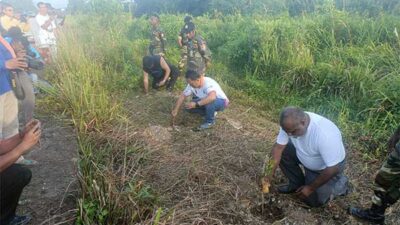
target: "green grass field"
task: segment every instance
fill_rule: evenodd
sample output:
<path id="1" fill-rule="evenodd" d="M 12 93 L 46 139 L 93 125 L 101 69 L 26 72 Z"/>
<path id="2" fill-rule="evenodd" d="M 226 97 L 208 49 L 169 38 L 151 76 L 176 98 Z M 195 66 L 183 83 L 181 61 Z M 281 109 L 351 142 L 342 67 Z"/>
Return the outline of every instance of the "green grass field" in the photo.
<path id="1" fill-rule="evenodd" d="M 347 144 L 354 146 L 364 154 L 380 157 L 385 154 L 385 141 L 399 124 L 400 116 L 400 39 L 396 31 L 400 29 L 400 17 L 382 14 L 376 17 L 367 17 L 335 10 L 322 14 L 306 15 L 299 17 L 280 16 L 272 17 L 229 15 L 218 18 L 204 16 L 194 18 L 199 33 L 205 38 L 213 54 L 213 64 L 208 74 L 221 82 L 233 102 L 266 113 L 268 118 L 275 122 L 281 108 L 288 105 L 302 106 L 305 110 L 322 114 L 336 122 L 344 134 Z M 159 224 L 170 217 L 160 206 L 161 198 L 150 187 L 135 176 L 135 171 L 140 170 L 147 154 L 139 140 L 132 134 L 139 125 L 130 120 L 130 112 L 125 106 L 126 102 L 141 94 L 141 59 L 147 52 L 149 26 L 146 18 L 134 18 L 122 15 L 77 15 L 69 17 L 60 37 L 58 62 L 46 74 L 57 88 L 51 97 L 51 106 L 68 114 L 73 120 L 78 132 L 80 147 L 80 175 L 82 194 L 78 204 L 79 209 L 78 224 L 130 224 L 134 223 Z M 167 57 L 175 65 L 179 59 L 179 51 L 176 40 L 184 15 L 162 14 L 161 19 L 168 40 Z M 182 81 L 177 87 L 184 87 Z"/>

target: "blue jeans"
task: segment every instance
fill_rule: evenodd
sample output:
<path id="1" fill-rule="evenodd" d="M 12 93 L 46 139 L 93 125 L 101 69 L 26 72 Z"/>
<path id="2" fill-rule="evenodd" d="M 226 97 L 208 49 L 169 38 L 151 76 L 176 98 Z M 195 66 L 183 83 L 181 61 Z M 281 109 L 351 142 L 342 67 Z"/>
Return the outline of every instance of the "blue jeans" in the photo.
<path id="1" fill-rule="evenodd" d="M 300 167 L 301 163 L 296 154 L 296 150 L 293 144 L 290 141 L 282 153 L 282 158 L 279 166 L 284 174 L 289 180 L 289 186 L 293 188 L 297 188 L 301 186 L 310 184 L 320 175 L 322 171 L 314 171 L 304 167 L 305 172 L 304 174 Z M 328 182 L 321 186 L 306 199 L 305 203 L 312 207 L 317 207 L 322 205 L 329 201 L 332 197 L 344 195 L 348 192 L 348 179 L 343 173 L 346 162 L 344 159 L 343 161 L 339 163 L 339 173 L 335 176 L 331 178 Z"/>
<path id="2" fill-rule="evenodd" d="M 215 119 L 215 117 L 214 115 L 216 111 L 223 111 L 225 108 L 225 99 L 216 98 L 214 101 L 206 105 L 201 106 L 196 108 L 191 109 L 187 109 L 188 112 L 193 113 L 197 113 L 203 116 L 205 116 L 205 123 L 214 123 Z M 194 102 L 197 102 L 202 100 L 196 97 L 195 97 L 191 100 Z"/>

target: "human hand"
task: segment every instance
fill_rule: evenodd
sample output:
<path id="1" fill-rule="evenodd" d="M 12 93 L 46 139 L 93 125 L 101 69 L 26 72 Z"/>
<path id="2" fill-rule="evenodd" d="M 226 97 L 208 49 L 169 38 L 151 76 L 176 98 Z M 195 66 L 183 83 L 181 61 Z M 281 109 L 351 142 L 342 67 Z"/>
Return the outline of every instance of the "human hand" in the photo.
<path id="1" fill-rule="evenodd" d="M 22 58 L 12 58 L 14 59 L 7 60 L 5 63 L 5 67 L 10 70 L 19 69 L 23 70 L 24 69 L 28 67 L 28 65 L 26 61 L 26 59 Z"/>
<path id="2" fill-rule="evenodd" d="M 176 117 L 178 113 L 179 112 L 175 109 L 171 111 L 171 115 L 172 115 L 174 121 L 175 116 Z"/>
<path id="3" fill-rule="evenodd" d="M 261 183 L 262 193 L 268 193 L 270 192 L 270 188 L 272 180 L 272 176 L 265 176 L 261 178 Z"/>
<path id="4" fill-rule="evenodd" d="M 196 103 L 194 102 L 188 102 L 190 103 L 186 103 L 185 108 L 187 109 L 191 109 L 196 108 Z"/>
<path id="5" fill-rule="evenodd" d="M 33 126 L 32 126 L 30 130 L 26 132 L 21 143 L 23 151 L 23 153 L 22 154 L 29 150 L 32 147 L 39 141 L 41 134 L 40 123 L 38 120 L 37 123 Z"/>
<path id="6" fill-rule="evenodd" d="M 32 128 L 38 124 L 40 124 L 40 121 L 36 119 L 33 119 L 29 121 L 25 126 L 23 130 L 23 134 L 25 134 L 32 129 Z"/>
<path id="7" fill-rule="evenodd" d="M 315 190 L 309 185 L 305 185 L 300 187 L 296 190 L 296 194 L 300 199 L 304 200 L 310 196 Z"/>
<path id="8" fill-rule="evenodd" d="M 17 57 L 19 58 L 23 58 L 26 57 L 26 52 L 25 48 L 20 41 L 14 41 L 11 45 L 15 52 Z"/>
<path id="9" fill-rule="evenodd" d="M 166 81 L 164 80 L 161 81 L 156 85 L 160 87 L 164 85 L 165 85 Z"/>

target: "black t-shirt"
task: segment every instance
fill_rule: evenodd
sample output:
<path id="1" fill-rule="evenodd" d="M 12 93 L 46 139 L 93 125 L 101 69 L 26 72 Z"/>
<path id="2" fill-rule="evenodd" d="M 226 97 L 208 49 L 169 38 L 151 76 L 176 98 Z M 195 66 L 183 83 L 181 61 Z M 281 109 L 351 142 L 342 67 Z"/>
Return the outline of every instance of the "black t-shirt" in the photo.
<path id="1" fill-rule="evenodd" d="M 162 78 L 164 76 L 165 72 L 162 68 L 160 64 L 161 56 L 157 55 L 153 55 L 155 56 L 151 56 L 152 61 L 152 65 L 154 65 L 150 68 L 143 68 L 143 70 L 154 78 Z"/>

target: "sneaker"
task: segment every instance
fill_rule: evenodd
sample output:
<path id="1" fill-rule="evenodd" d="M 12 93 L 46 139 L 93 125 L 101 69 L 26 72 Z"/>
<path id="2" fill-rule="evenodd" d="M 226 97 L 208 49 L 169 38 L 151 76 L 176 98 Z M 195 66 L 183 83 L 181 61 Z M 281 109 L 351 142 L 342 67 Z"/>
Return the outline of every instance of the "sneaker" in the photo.
<path id="1" fill-rule="evenodd" d="M 193 131 L 198 131 L 205 130 L 210 128 L 215 124 L 213 123 L 204 123 L 202 124 L 198 127 L 194 128 Z"/>
<path id="2" fill-rule="evenodd" d="M 38 163 L 36 160 L 25 159 L 25 158 L 21 160 L 19 160 L 15 163 L 28 166 L 39 164 Z"/>
<path id="3" fill-rule="evenodd" d="M 16 215 L 8 224 L 9 225 L 24 225 L 28 224 L 31 220 L 31 217 L 27 215 L 19 216 Z"/>
<path id="4" fill-rule="evenodd" d="M 295 187 L 290 186 L 292 185 L 287 184 L 285 185 L 278 186 L 277 190 L 278 190 L 279 193 L 286 194 L 290 194 L 296 192 L 297 188 Z"/>

